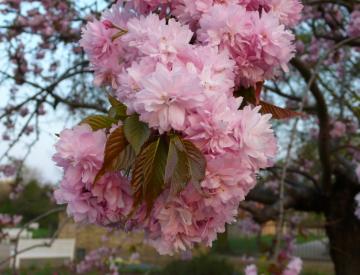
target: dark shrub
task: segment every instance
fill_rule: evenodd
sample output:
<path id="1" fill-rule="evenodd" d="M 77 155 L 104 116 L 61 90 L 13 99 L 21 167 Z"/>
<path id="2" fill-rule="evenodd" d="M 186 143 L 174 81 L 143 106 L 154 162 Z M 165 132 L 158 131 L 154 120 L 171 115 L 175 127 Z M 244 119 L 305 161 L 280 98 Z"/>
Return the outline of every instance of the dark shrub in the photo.
<path id="1" fill-rule="evenodd" d="M 193 258 L 192 260 L 177 260 L 170 263 L 162 270 L 151 273 L 151 275 L 231 275 L 236 274 L 233 266 L 224 259 L 220 259 L 214 256 L 205 255 Z"/>

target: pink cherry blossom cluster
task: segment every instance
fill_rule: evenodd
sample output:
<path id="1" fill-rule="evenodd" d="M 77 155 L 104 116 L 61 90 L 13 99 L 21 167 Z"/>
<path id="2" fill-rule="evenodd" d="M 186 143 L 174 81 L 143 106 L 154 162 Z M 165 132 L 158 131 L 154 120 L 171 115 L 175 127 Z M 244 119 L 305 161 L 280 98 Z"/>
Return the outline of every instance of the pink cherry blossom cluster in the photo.
<path id="1" fill-rule="evenodd" d="M 95 223 L 105 225 L 109 225 L 112 223 L 118 223 L 125 215 L 129 214 L 132 204 L 129 184 L 127 179 L 119 173 L 106 174 L 96 185 L 92 185 L 96 174 L 101 167 L 103 161 L 106 138 L 105 132 L 101 131 L 93 132 L 88 125 L 76 126 L 73 130 L 64 130 L 60 135 L 60 139 L 56 146 L 57 152 L 53 158 L 57 165 L 63 168 L 65 173 L 59 189 L 55 190 L 55 198 L 58 203 L 67 203 L 67 210 L 68 214 L 74 217 L 75 221 L 80 222 Z"/>
<path id="2" fill-rule="evenodd" d="M 22 220 L 23 217 L 20 215 L 13 215 L 2 213 L 0 213 L 0 241 L 4 239 L 9 235 L 1 229 L 9 227 L 14 227 L 18 225 Z"/>
<path id="3" fill-rule="evenodd" d="M 15 175 L 17 170 L 17 167 L 15 165 L 11 164 L 3 164 L 5 165 L 0 165 L 0 175 L 3 175 L 5 177 L 10 177 Z"/>
<path id="4" fill-rule="evenodd" d="M 285 275 L 296 275 L 300 274 L 301 270 L 302 270 L 302 266 L 303 264 L 301 259 L 297 257 L 295 257 L 291 259 L 291 260 L 288 264 L 286 268 L 282 274 Z"/>
<path id="5" fill-rule="evenodd" d="M 165 66 L 179 66 L 176 61 L 181 58 L 182 63 L 192 62 L 196 70 L 200 70 L 204 77 L 209 76 L 209 67 L 221 55 L 229 55 L 231 62 L 223 58 L 223 66 L 230 67 L 235 73 L 236 85 L 250 86 L 257 82 L 276 76 L 280 68 L 287 70 L 287 63 L 294 56 L 295 47 L 293 43 L 294 37 L 288 27 L 293 26 L 299 21 L 302 6 L 297 0 L 235 1 L 237 0 L 219 1 L 206 0 L 195 1 L 177 0 L 175 1 L 131 1 L 126 6 L 121 1 L 109 11 L 105 12 L 101 19 L 90 22 L 84 30 L 83 37 L 81 43 L 90 59 L 96 74 L 95 83 L 100 84 L 108 81 L 116 87 L 123 79 L 117 75 L 123 71 L 131 71 L 132 85 L 141 84 L 135 79 L 153 71 L 155 66 L 154 61 L 159 61 Z M 210 46 L 220 52 L 210 54 L 203 65 L 200 56 L 205 56 L 198 47 L 206 45 Z M 165 12 L 176 16 L 177 20 L 173 19 L 167 20 L 160 15 Z M 113 39 L 120 29 L 128 33 L 119 39 Z M 162 11 L 159 16 L 150 12 L 156 8 Z M 150 57 L 151 59 L 139 60 L 139 57 Z M 220 81 L 219 77 L 226 74 L 222 74 L 213 80 Z M 188 25 L 182 25 L 190 23 L 191 31 Z M 138 72 L 142 75 L 133 75 Z M 226 77 L 232 80 L 228 74 Z"/>
<path id="6" fill-rule="evenodd" d="M 13 226 L 14 226 L 18 225 L 21 221 L 22 220 L 22 216 L 20 215 L 1 214 L 0 214 L 0 227 Z"/>
<path id="7" fill-rule="evenodd" d="M 75 268 L 77 274 L 87 274 L 92 271 L 96 270 L 104 272 L 103 274 L 109 274 L 114 275 L 118 274 L 117 267 L 115 266 L 109 266 L 109 258 L 115 257 L 118 253 L 118 249 L 105 247 L 101 247 L 96 249 L 89 252 L 82 261 L 77 264 Z"/>
<path id="8" fill-rule="evenodd" d="M 247 236 L 255 236 L 261 233 L 261 226 L 250 217 L 243 217 L 238 223 L 238 227 L 242 235 Z"/>
<path id="9" fill-rule="evenodd" d="M 330 136 L 333 138 L 341 138 L 349 134 L 353 134 L 357 132 L 358 127 L 358 123 L 354 121 L 350 120 L 338 120 L 332 119 L 331 124 L 332 122 L 332 128 L 330 132 Z"/>
<path id="10" fill-rule="evenodd" d="M 285 269 L 281 274 L 284 275 L 299 275 L 302 269 L 302 266 L 303 264 L 301 259 L 297 257 L 293 257 L 289 262 Z M 247 266 L 246 265 L 245 271 L 244 269 L 245 275 L 258 275 L 258 271 L 256 265 L 252 264 Z"/>
<path id="11" fill-rule="evenodd" d="M 80 43 L 89 57 L 95 76 L 95 85 L 109 85 L 114 96 L 127 106 L 128 114 L 137 113 L 142 121 L 161 134 L 175 130 L 198 147 L 207 159 L 206 178 L 197 186 L 191 182 L 176 196 L 169 196 L 170 190 L 165 189 L 157 199 L 150 214 L 146 215 L 145 207 L 141 207 L 130 220 L 127 217 L 132 208 L 132 195 L 129 179 L 120 172 L 107 174 L 94 185 L 94 178 L 102 165 L 107 134 L 104 130 L 92 131 L 88 125 L 82 125 L 63 131 L 56 146 L 55 163 L 64 169 L 64 178 L 55 194 L 58 203 L 66 203 L 68 213 L 77 221 L 94 223 L 106 226 L 120 226 L 128 230 L 141 229 L 145 231 L 147 242 L 154 246 L 160 254 L 168 254 L 192 248 L 195 243 L 202 243 L 210 246 L 218 233 L 225 231 L 225 224 L 235 221 L 239 203 L 256 183 L 255 176 L 258 171 L 271 165 L 276 153 L 276 140 L 269 121 L 272 115 L 261 115 L 258 107 L 246 106 L 239 110 L 242 100 L 233 96 L 235 90 L 274 77 L 280 68 L 286 69 L 286 64 L 294 54 L 293 36 L 288 28 L 296 23 L 300 16 L 301 6 L 296 0 L 240 1 L 183 1 L 159 1 L 120 1 L 104 12 L 100 20 L 93 19 L 84 29 Z"/>
<path id="12" fill-rule="evenodd" d="M 257 275 L 258 273 L 257 268 L 255 264 L 251 264 L 251 265 L 246 266 L 244 271 L 245 275 Z"/>

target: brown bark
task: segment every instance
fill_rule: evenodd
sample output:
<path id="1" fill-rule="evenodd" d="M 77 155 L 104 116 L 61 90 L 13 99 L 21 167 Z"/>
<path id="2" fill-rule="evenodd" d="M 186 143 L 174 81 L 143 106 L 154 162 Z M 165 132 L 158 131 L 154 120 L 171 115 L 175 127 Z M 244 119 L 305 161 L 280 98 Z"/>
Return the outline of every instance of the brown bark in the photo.
<path id="1" fill-rule="evenodd" d="M 337 178 L 328 201 L 328 206 L 325 213 L 327 222 L 326 229 L 330 245 L 330 254 L 335 267 L 335 271 L 337 275 L 360 275 L 360 221 L 354 214 L 355 203 L 354 198 L 358 190 L 346 182 L 345 178 L 337 177 Z"/>

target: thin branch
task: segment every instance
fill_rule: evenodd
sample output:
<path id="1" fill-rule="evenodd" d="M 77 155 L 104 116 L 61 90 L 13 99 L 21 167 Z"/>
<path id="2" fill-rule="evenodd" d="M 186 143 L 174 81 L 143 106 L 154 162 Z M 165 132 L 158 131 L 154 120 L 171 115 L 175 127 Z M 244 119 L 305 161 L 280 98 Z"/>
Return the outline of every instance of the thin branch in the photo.
<path id="1" fill-rule="evenodd" d="M 1 266 L 12 259 L 13 258 L 20 254 L 35 248 L 38 247 L 51 246 L 65 225 L 68 221 L 68 219 L 59 226 L 57 230 L 53 235 L 49 242 L 46 242 L 42 244 L 37 244 L 21 250 L 18 250 L 18 241 L 20 238 L 21 233 L 26 229 L 33 223 L 38 221 L 52 214 L 63 211 L 64 209 L 63 207 L 59 207 L 50 210 L 44 213 L 28 222 L 21 228 L 16 237 L 16 243 L 14 249 L 14 253 L 0 262 L 0 266 Z M 15 270 L 15 262 L 14 260 L 13 266 L 13 270 Z M 16 274 L 16 272 L 13 273 Z"/>
<path id="2" fill-rule="evenodd" d="M 295 101 L 299 102 L 300 100 L 301 102 L 301 98 L 300 98 L 296 96 L 291 95 L 284 93 L 280 90 L 278 86 L 273 87 L 268 85 L 264 85 L 264 88 L 282 97 Z"/>
<path id="3" fill-rule="evenodd" d="M 297 174 L 301 175 L 306 178 L 312 182 L 313 182 L 314 186 L 318 186 L 317 180 L 309 174 L 307 172 L 299 170 L 300 169 L 291 168 L 287 168 L 288 172 Z M 271 170 L 276 169 L 276 170 L 283 169 L 283 168 L 278 166 L 274 166 L 270 168 L 267 170 Z"/>
<path id="4" fill-rule="evenodd" d="M 10 260 L 11 258 L 15 258 L 19 255 L 23 253 L 31 250 L 36 248 L 43 247 L 51 247 L 53 243 L 54 243 L 58 236 L 69 221 L 72 218 L 68 217 L 60 224 L 58 228 L 54 233 L 50 240 L 40 244 L 36 244 L 23 249 L 17 251 L 10 257 L 6 260 Z M 14 259 L 12 267 L 14 273 L 16 273 L 16 262 Z M 16 245 L 17 247 L 18 239 L 17 241 Z M 1 262 L 0 265 L 2 264 Z"/>

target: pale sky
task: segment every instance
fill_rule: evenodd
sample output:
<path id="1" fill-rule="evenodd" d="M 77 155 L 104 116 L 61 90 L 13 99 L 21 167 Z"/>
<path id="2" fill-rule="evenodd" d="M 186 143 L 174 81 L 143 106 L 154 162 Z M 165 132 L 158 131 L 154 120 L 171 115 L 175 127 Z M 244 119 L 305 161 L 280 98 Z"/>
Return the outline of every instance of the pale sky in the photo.
<path id="1" fill-rule="evenodd" d="M 39 124 L 41 129 L 40 139 L 33 148 L 31 153 L 27 159 L 26 164 L 27 166 L 32 167 L 39 171 L 44 180 L 53 183 L 57 183 L 61 178 L 62 174 L 60 169 L 55 166 L 51 158 L 54 153 L 54 144 L 57 139 L 56 134 L 66 127 L 71 127 L 78 122 L 78 118 L 70 121 L 66 121 L 67 119 L 68 112 L 63 109 L 59 109 L 55 114 L 52 110 L 48 110 L 50 113 L 42 117 Z M 96 5 L 96 9 L 103 10 L 108 5 L 107 1 L 99 0 L 80 0 L 76 3 L 78 6 L 91 4 Z M 0 82 L 0 114 L 2 109 L 5 105 L 9 92 L 10 87 Z M 8 60 L 6 56 L 6 52 L 0 43 L 0 68 L 6 72 L 9 67 Z M 8 147 L 9 143 L 2 140 L 2 136 L 4 132 L 3 120 L 0 120 L 0 156 Z M 22 143 L 19 144 L 11 151 L 13 156 L 21 157 L 24 153 L 27 144 Z M 9 17 L 3 15 L 0 19 L 0 23 L 4 23 Z M 34 135 L 29 136 L 31 137 L 23 139 L 29 143 L 33 140 Z M 24 86 L 24 90 L 21 90 L 19 94 L 23 96 L 28 92 Z M 24 43 L 31 43 L 34 41 L 31 40 Z M 29 9 L 33 6 L 29 5 Z M 15 126 L 22 127 L 17 125 Z"/>
<path id="2" fill-rule="evenodd" d="M 55 151 L 54 148 L 54 144 L 58 138 L 54 135 L 60 132 L 66 126 L 70 127 L 72 123 L 65 123 L 63 118 L 49 111 L 49 115 L 46 115 L 40 118 L 40 139 L 33 147 L 31 152 L 26 160 L 26 164 L 29 168 L 33 168 L 39 172 L 42 179 L 47 182 L 56 183 L 61 179 L 62 173 L 58 166 L 57 168 L 51 158 Z M 24 138 L 24 142 L 17 144 L 12 151 L 12 156 L 18 157 L 22 157 L 27 147 L 27 144 L 33 141 L 34 135 Z M 1 140 L 0 143 L 0 154 L 4 152 L 8 147 L 9 143 Z M 0 95 L 0 102 L 3 102 L 5 96 L 3 91 Z M 4 131 L 4 128 L 1 124 L 0 129 L 0 139 Z"/>

